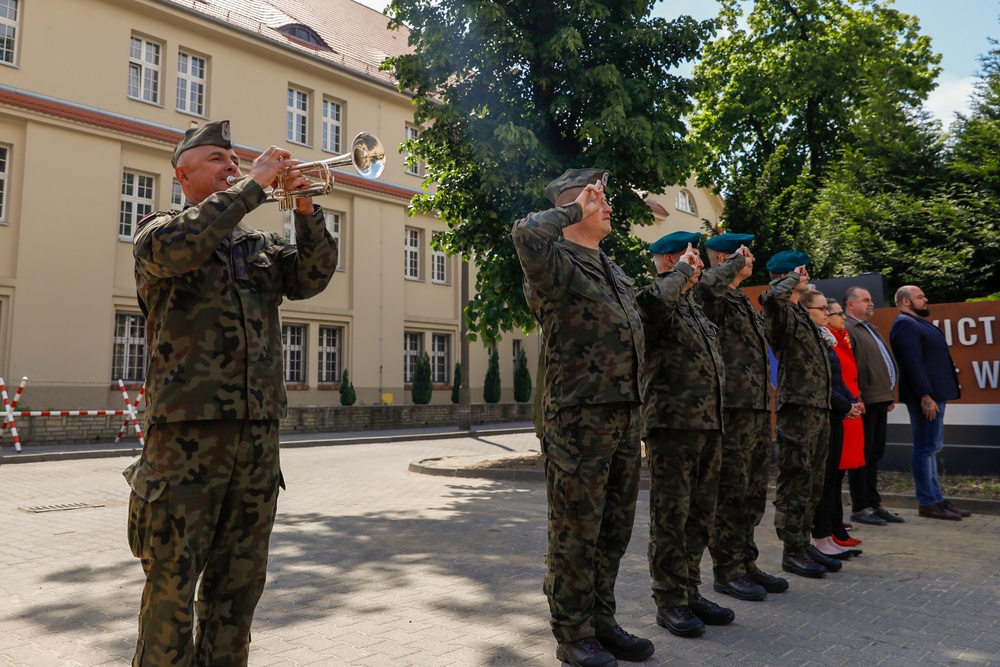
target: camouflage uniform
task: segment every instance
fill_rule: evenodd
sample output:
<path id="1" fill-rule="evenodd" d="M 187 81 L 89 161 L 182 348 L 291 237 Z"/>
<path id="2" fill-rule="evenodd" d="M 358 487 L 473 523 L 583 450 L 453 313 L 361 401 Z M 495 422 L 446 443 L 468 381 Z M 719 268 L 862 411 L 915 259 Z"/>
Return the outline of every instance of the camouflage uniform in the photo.
<path id="1" fill-rule="evenodd" d="M 581 220 L 582 209 L 577 203 L 531 214 L 513 225 L 512 236 L 524 273 L 524 292 L 528 304 L 541 326 L 546 370 L 543 403 L 544 431 L 542 448 L 545 455 L 548 508 L 547 574 L 543 586 L 549 602 L 552 632 L 559 642 L 571 642 L 616 628 L 614 586 L 620 561 L 630 540 L 638 491 L 640 448 L 638 410 L 644 382 L 639 364 L 644 352 L 644 338 L 630 279 L 601 250 L 585 248 L 562 237 L 560 230 Z"/>
<path id="2" fill-rule="evenodd" d="M 649 565 L 653 583 L 653 595 L 658 609 L 684 606 L 699 599 L 700 562 L 712 530 L 717 496 L 723 423 L 722 390 L 724 382 L 724 364 L 719 350 L 717 328 L 705 315 L 689 293 L 681 293 L 695 269 L 680 262 L 674 270 L 658 275 L 651 285 L 642 289 L 637 297 L 648 344 L 645 366 L 650 382 L 644 395 L 643 426 L 651 475 Z"/>
<path id="3" fill-rule="evenodd" d="M 770 367 L 762 317 L 753 307 L 743 292 L 730 286 L 747 260 L 742 254 L 732 254 L 726 260 L 703 272 L 700 280 L 692 290 L 707 316 L 719 327 L 719 342 L 726 368 L 726 378 L 723 397 L 725 431 L 722 437 L 722 456 L 716 519 L 709 547 L 713 560 L 716 581 L 727 582 L 757 572 L 756 559 L 759 552 L 754 540 L 754 531 L 765 511 L 771 448 Z"/>
<path id="4" fill-rule="evenodd" d="M 131 487 L 128 533 L 132 553 L 141 560 L 146 577 L 139 617 L 139 635 L 133 666 L 246 665 L 252 615 L 264 586 L 268 545 L 281 478 L 278 453 L 278 423 L 286 408 L 278 308 L 283 298 L 306 299 L 324 290 L 337 264 L 337 246 L 326 230 L 321 209 L 308 216 L 296 215 L 297 247 L 286 243 L 279 235 L 250 230 L 240 220 L 267 197 L 257 182 L 247 179 L 179 213 L 156 213 L 141 221 L 134 237 L 135 274 L 140 303 L 147 314 L 148 372 L 146 382 L 147 439 L 140 459 L 124 471 Z M 192 630 L 193 612 L 197 611 L 197 632 Z"/>
<path id="5" fill-rule="evenodd" d="M 809 546 L 814 512 L 822 493 L 828 445 L 831 384 L 831 370 L 825 345 L 817 328 L 804 308 L 789 299 L 799 280 L 799 273 L 791 272 L 784 278 L 774 280 L 760 298 L 764 313 L 766 335 L 778 361 L 778 381 L 775 399 L 777 464 L 778 468 L 774 523 L 778 537 L 783 541 L 786 552 Z"/>

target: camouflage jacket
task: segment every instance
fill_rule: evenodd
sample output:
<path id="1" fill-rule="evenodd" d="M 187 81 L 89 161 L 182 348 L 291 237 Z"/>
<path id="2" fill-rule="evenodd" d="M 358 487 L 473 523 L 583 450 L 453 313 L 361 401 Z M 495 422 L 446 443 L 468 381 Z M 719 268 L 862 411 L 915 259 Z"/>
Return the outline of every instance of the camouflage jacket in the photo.
<path id="1" fill-rule="evenodd" d="M 723 429 L 722 408 L 722 390 L 725 380 L 724 364 L 719 346 L 717 327 L 707 317 L 688 292 L 681 293 L 693 270 L 688 264 L 678 264 L 674 270 L 657 275 L 652 284 L 640 290 L 637 297 L 647 342 L 645 366 L 649 384 L 643 398 L 643 434 L 648 435 L 653 428 L 700 430 Z"/>
<path id="2" fill-rule="evenodd" d="M 634 281 L 600 250 L 585 248 L 562 237 L 562 228 L 580 221 L 583 210 L 577 203 L 533 213 L 513 224 L 512 236 L 524 274 L 523 290 L 528 305 L 541 326 L 545 365 L 545 385 L 542 402 L 545 419 L 551 419 L 560 408 L 575 405 L 627 402 L 640 403 L 644 384 L 641 362 L 645 349 L 644 336 L 633 289 Z"/>
<path id="3" fill-rule="evenodd" d="M 284 298 L 303 299 L 319 294 L 328 284 L 337 266 L 337 245 L 327 231 L 321 209 L 306 217 L 295 214 L 296 246 L 287 243 L 280 235 L 252 230 L 241 222 L 244 216 L 265 201 L 265 193 L 256 182 L 247 179 L 182 211 L 154 213 L 140 222 L 134 236 L 135 277 L 139 299 L 147 318 L 148 367 L 146 381 L 146 423 L 230 419 L 269 420 L 284 417 L 286 400 L 282 369 L 282 339 L 278 307 Z"/>
<path id="4" fill-rule="evenodd" d="M 790 301 L 790 297 L 799 279 L 799 274 L 793 272 L 771 282 L 770 288 L 760 295 L 764 318 L 766 336 L 778 362 L 778 376 L 775 400 L 775 410 L 786 404 L 793 404 L 830 410 L 831 386 L 831 370 L 826 348 L 818 328 L 803 307 Z"/>
<path id="5" fill-rule="evenodd" d="M 692 289 L 693 296 L 698 301 L 706 315 L 719 327 L 719 343 L 725 366 L 724 407 L 728 409 L 747 409 L 771 411 L 770 383 L 770 363 L 762 316 L 751 304 L 746 294 L 729 286 L 745 265 L 745 256 L 734 254 L 724 261 L 703 272 L 700 281 Z"/>

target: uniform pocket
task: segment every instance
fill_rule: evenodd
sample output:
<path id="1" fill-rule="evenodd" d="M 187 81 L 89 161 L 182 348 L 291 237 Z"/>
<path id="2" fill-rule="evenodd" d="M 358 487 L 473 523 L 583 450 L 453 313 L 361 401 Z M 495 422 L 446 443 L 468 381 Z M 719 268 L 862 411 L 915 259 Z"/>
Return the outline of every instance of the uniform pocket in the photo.
<path id="1" fill-rule="evenodd" d="M 169 514 L 168 496 L 169 476 L 154 470 L 145 460 L 139 459 L 127 468 L 123 473 L 131 489 L 129 502 L 128 539 L 131 551 L 135 557 L 145 560 L 167 559 L 174 555 L 175 541 Z"/>
<path id="2" fill-rule="evenodd" d="M 566 473 L 571 474 L 575 472 L 579 465 L 582 456 L 578 452 L 566 447 L 553 442 L 551 438 L 547 436 L 543 438 L 541 445 L 543 454 L 551 461 Z"/>

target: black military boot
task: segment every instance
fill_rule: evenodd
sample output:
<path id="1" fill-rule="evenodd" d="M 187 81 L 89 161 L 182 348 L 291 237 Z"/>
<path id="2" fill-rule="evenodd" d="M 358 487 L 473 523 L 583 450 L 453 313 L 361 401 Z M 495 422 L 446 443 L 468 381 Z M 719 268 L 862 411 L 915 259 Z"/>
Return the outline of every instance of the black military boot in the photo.
<path id="1" fill-rule="evenodd" d="M 737 599 L 749 601 L 758 601 L 765 600 L 767 596 L 767 590 L 747 576 L 743 576 L 726 582 L 714 581 L 713 585 L 713 589 L 717 592 L 729 595 Z"/>
<path id="2" fill-rule="evenodd" d="M 760 585 L 769 593 L 781 593 L 787 591 L 789 587 L 788 581 L 781 577 L 771 575 L 761 570 L 756 571 L 747 575 L 751 580 Z"/>
<path id="3" fill-rule="evenodd" d="M 654 646 L 650 640 L 637 637 L 625 631 L 619 624 L 612 629 L 604 632 L 598 631 L 596 637 L 606 650 L 616 658 L 633 662 L 639 662 L 651 656 L 654 652 Z"/>
<path id="4" fill-rule="evenodd" d="M 825 576 L 826 568 L 810 558 L 802 548 L 785 550 L 782 559 L 782 569 L 787 572 L 793 573 L 804 577 L 815 578 L 821 578 Z"/>
<path id="5" fill-rule="evenodd" d="M 656 621 L 658 625 L 667 629 L 674 635 L 684 637 L 695 637 L 703 635 L 705 631 L 705 625 L 687 605 L 669 608 L 658 608 L 656 614 Z"/>
<path id="6" fill-rule="evenodd" d="M 824 554 L 813 545 L 807 545 L 804 552 L 814 561 L 825 568 L 829 572 L 836 572 L 841 570 L 843 566 L 841 561 Z"/>
<path id="7" fill-rule="evenodd" d="M 618 667 L 618 663 L 614 656 L 609 652 L 603 646 L 594 636 L 582 638 L 571 642 L 559 642 L 557 646 L 556 658 L 573 667 Z"/>
<path id="8" fill-rule="evenodd" d="M 731 623 L 735 618 L 735 614 L 732 609 L 726 608 L 704 598 L 699 596 L 696 600 L 689 602 L 689 606 L 694 614 L 702 621 L 706 624 L 719 626 Z"/>

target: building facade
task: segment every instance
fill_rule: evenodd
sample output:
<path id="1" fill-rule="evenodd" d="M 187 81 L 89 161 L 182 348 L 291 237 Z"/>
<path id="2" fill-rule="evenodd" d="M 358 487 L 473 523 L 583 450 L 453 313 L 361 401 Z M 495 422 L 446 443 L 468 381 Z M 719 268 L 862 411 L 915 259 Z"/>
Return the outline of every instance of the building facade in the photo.
<path id="1" fill-rule="evenodd" d="M 286 377 L 291 405 L 337 405 L 340 376 L 347 368 L 360 403 L 408 403 L 415 361 L 424 351 L 431 357 L 435 404 L 449 401 L 455 362 L 460 359 L 461 261 L 431 248 L 433 235 L 447 226 L 433 217 L 408 214 L 408 200 L 422 189 L 422 167 L 407 163 L 398 146 L 422 130 L 413 123 L 411 101 L 377 65 L 406 49 L 407 33 L 388 31 L 386 17 L 350 0 L 311 3 L 283 0 L 0 0 L 0 375 L 12 386 L 23 376 L 30 378 L 21 405 L 32 410 L 98 409 L 121 406 L 118 378 L 137 389 L 145 373 L 145 324 L 135 298 L 131 237 L 137 222 L 148 212 L 182 207 L 184 202 L 169 162 L 172 148 L 190 124 L 229 118 L 244 174 L 255 155 L 276 144 L 306 162 L 348 153 L 353 136 L 363 131 L 376 135 L 386 148 L 387 164 L 380 180 L 365 180 L 348 168 L 339 170 L 333 193 L 316 199 L 341 247 L 340 267 L 328 290 L 313 299 L 281 305 Z M 655 227 L 639 231 L 641 238 L 670 231 L 676 219 L 718 221 L 712 196 L 691 186 L 665 192 Z M 512 400 L 514 359 L 523 348 L 533 372 L 539 351 L 536 337 L 513 332 L 498 343 L 504 400 Z M 246 218 L 251 227 L 292 235 L 290 220 L 274 205 L 265 205 Z M 488 357 L 481 343 L 472 343 L 469 374 L 472 401 L 480 401 Z"/>

